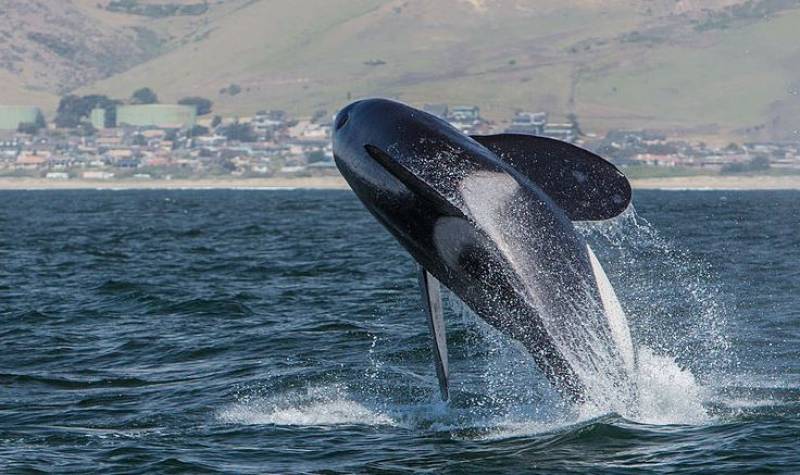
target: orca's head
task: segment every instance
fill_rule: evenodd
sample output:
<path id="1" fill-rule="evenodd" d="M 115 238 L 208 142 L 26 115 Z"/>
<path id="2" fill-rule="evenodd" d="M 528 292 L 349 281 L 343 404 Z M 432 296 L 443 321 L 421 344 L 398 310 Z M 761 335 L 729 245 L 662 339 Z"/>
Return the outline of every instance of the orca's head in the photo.
<path id="1" fill-rule="evenodd" d="M 364 204 L 389 226 L 401 208 L 419 204 L 422 199 L 427 203 L 447 206 L 458 193 L 458 187 L 464 177 L 473 171 L 493 166 L 492 153 L 442 119 L 398 102 L 384 99 L 368 99 L 355 102 L 342 109 L 336 116 L 333 133 L 333 151 L 337 167 Z"/>
<path id="2" fill-rule="evenodd" d="M 351 187 L 370 209 L 381 204 L 376 202 L 379 195 L 406 195 L 411 192 L 399 182 L 386 167 L 388 161 L 394 161 L 389 154 L 388 148 L 404 139 L 400 131 L 405 129 L 413 115 L 403 105 L 392 101 L 381 99 L 366 99 L 349 104 L 336 115 L 332 135 L 334 158 L 336 165 Z"/>

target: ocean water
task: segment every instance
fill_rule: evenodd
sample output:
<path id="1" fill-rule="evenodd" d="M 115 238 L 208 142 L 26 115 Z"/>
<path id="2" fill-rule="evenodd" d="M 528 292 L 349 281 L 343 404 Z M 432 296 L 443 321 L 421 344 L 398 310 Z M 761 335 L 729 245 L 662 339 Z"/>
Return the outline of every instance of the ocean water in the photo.
<path id="1" fill-rule="evenodd" d="M 413 262 L 348 191 L 188 190 L 180 191 L 0 191 L 0 473 L 686 473 L 800 473 L 800 191 L 637 191 L 632 209 L 614 222 L 579 226 L 606 270 L 626 313 L 638 354 L 639 403 L 623 414 L 595 406 L 567 407 L 554 396 L 525 352 L 480 322 L 451 296 L 446 311 L 451 364 L 451 402 L 439 402 L 426 322 L 421 309 Z"/>

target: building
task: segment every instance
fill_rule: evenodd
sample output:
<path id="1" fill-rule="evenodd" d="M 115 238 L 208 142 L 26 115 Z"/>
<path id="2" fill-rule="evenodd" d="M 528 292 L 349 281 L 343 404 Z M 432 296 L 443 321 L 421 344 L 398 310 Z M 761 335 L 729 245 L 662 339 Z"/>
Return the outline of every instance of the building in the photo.
<path id="1" fill-rule="evenodd" d="M 285 127 L 288 122 L 287 114 L 284 111 L 276 110 L 270 111 L 259 111 L 252 119 L 250 123 L 257 135 L 262 138 L 269 137 L 277 131 Z"/>
<path id="2" fill-rule="evenodd" d="M 638 154 L 632 157 L 632 161 L 643 165 L 667 167 L 675 167 L 682 164 L 681 158 L 675 155 L 663 154 L 651 154 Z"/>
<path id="3" fill-rule="evenodd" d="M 480 109 L 476 106 L 454 106 L 449 113 L 448 118 L 451 122 L 455 122 L 463 124 L 477 124 L 480 120 Z"/>
<path id="4" fill-rule="evenodd" d="M 23 151 L 16 157 L 16 164 L 19 168 L 30 169 L 42 168 L 46 166 L 51 156 L 50 152 L 44 151 L 36 152 L 38 151 Z"/>
<path id="5" fill-rule="evenodd" d="M 183 129 L 193 128 L 196 124 L 197 115 L 195 106 L 174 105 L 160 104 L 153 104 L 151 105 L 128 105 L 118 106 L 116 111 L 117 126 L 127 126 L 150 128 Z"/>
<path id="6" fill-rule="evenodd" d="M 100 108 L 96 108 L 91 111 L 90 116 L 90 121 L 92 125 L 95 129 L 102 129 L 106 128 L 106 113 L 105 109 Z"/>
<path id="7" fill-rule="evenodd" d="M 612 130 L 607 133 L 606 137 L 606 141 L 623 147 L 630 146 L 637 146 L 655 143 L 662 143 L 666 141 L 666 136 L 663 134 L 651 131 L 641 130 Z"/>
<path id="8" fill-rule="evenodd" d="M 450 123 L 452 125 L 464 134 L 471 134 L 476 133 L 477 129 L 482 123 L 480 116 L 480 109 L 476 106 L 456 106 L 450 109 L 447 119 Z"/>
<path id="9" fill-rule="evenodd" d="M 571 123 L 547 123 L 544 128 L 542 135 L 551 138 L 567 142 L 573 142 L 577 137 L 577 131 L 575 125 Z"/>
<path id="10" fill-rule="evenodd" d="M 31 106 L 6 106 L 0 105 L 0 130 L 17 130 L 20 124 L 25 123 L 34 124 L 41 120 L 42 114 L 41 110 L 37 107 Z"/>
<path id="11" fill-rule="evenodd" d="M 84 179 L 99 180 L 106 180 L 114 178 L 115 174 L 111 172 L 102 171 L 94 170 L 86 171 L 81 174 Z"/>
<path id="12" fill-rule="evenodd" d="M 515 115 L 510 126 L 506 129 L 506 133 L 524 134 L 540 136 L 544 134 L 544 129 L 547 124 L 548 116 L 547 112 L 518 112 Z"/>

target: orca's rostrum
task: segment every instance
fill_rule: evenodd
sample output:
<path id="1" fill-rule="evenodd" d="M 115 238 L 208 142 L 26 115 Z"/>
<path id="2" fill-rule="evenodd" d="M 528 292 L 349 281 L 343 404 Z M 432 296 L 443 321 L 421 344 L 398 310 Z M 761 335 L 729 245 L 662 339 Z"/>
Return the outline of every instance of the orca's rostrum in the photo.
<path id="1" fill-rule="evenodd" d="M 439 282 L 448 288 L 486 322 L 524 345 L 551 384 L 571 401 L 586 401 L 611 393 L 625 401 L 633 392 L 634 355 L 627 323 L 600 264 L 573 225 L 573 221 L 606 220 L 626 210 L 632 196 L 628 180 L 612 164 L 581 148 L 549 138 L 510 134 L 468 137 L 443 120 L 403 104 L 383 99 L 370 99 L 352 103 L 338 113 L 334 124 L 333 146 L 336 165 L 360 200 L 419 263 L 423 301 L 432 334 L 434 359 L 443 399 L 448 399 L 448 358 Z"/>

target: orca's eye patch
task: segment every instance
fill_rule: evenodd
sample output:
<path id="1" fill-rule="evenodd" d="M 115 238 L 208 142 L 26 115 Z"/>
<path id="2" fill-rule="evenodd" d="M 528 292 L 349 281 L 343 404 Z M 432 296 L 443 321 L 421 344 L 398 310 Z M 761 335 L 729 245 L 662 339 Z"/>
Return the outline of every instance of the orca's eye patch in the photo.
<path id="1" fill-rule="evenodd" d="M 340 130 L 347 123 L 349 119 L 349 112 L 345 111 L 343 111 L 337 115 L 335 127 L 336 130 Z"/>

